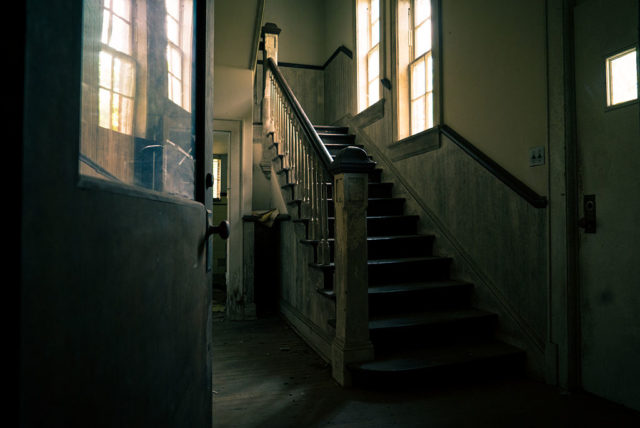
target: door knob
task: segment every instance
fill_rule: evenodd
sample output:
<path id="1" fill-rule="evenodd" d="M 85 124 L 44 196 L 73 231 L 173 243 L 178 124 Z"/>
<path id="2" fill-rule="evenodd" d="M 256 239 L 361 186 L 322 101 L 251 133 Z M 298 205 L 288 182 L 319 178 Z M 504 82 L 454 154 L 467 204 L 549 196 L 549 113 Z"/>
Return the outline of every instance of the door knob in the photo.
<path id="1" fill-rule="evenodd" d="M 583 207 L 584 217 L 578 220 L 578 226 L 584 229 L 585 233 L 596 233 L 596 208 L 595 195 L 584 195 L 583 200 Z"/>
<path id="2" fill-rule="evenodd" d="M 217 234 L 224 240 L 228 239 L 230 232 L 230 228 L 228 220 L 223 220 L 216 226 L 208 225 L 206 233 L 206 238 L 213 234 Z"/>

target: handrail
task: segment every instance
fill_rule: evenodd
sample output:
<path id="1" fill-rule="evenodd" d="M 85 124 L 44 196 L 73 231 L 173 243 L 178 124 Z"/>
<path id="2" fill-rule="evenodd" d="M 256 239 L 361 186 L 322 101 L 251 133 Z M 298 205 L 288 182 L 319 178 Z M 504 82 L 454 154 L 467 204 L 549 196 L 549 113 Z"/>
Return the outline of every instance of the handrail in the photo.
<path id="1" fill-rule="evenodd" d="M 463 137 L 447 125 L 440 125 L 441 132 L 470 156 L 497 178 L 526 200 L 528 203 L 537 208 L 545 208 L 548 203 L 547 198 L 538 194 L 532 189 L 503 168 Z"/>
<path id="2" fill-rule="evenodd" d="M 317 132 L 311 123 L 276 64 L 272 58 L 268 58 L 267 65 L 268 69 L 272 71 L 275 79 L 282 89 L 285 96 L 293 108 L 293 112 L 299 120 L 301 127 L 325 168 L 330 171 L 333 159 L 329 152 L 322 142 Z"/>

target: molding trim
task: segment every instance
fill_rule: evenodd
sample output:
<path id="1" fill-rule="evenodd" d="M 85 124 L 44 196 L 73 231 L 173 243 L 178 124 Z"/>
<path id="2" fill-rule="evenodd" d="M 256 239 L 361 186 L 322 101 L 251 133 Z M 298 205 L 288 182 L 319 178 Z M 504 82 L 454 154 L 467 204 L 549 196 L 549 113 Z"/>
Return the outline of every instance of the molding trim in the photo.
<path id="1" fill-rule="evenodd" d="M 298 68 L 305 69 L 319 70 L 323 70 L 337 57 L 339 53 L 343 53 L 351 59 L 353 58 L 353 52 L 343 45 L 338 47 L 330 57 L 323 65 L 303 64 L 299 63 L 283 62 L 278 62 L 278 67 Z M 257 60 L 257 64 L 263 65 L 264 61 L 262 60 Z"/>
<path id="2" fill-rule="evenodd" d="M 385 98 L 381 98 L 381 99 L 361 112 L 351 118 L 351 126 L 354 126 L 358 128 L 364 128 L 384 118 L 384 110 Z"/>
<path id="3" fill-rule="evenodd" d="M 387 146 L 390 150 L 392 154 L 391 160 L 394 162 L 432 151 L 437 150 L 441 147 L 441 132 L 438 125 L 437 126 L 421 132 L 394 143 Z"/>
<path id="4" fill-rule="evenodd" d="M 332 344 L 333 338 L 320 330 L 318 326 L 311 322 L 296 309 L 283 299 L 279 299 L 278 303 L 281 315 L 294 331 L 322 358 L 326 362 L 330 362 L 332 354 Z"/>

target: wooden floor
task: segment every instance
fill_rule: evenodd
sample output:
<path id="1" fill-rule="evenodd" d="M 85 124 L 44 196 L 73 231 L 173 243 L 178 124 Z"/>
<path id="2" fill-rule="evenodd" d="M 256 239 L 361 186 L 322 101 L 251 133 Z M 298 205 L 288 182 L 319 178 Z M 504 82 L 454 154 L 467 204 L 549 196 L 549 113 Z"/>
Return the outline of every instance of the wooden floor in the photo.
<path id="1" fill-rule="evenodd" d="M 640 414 L 592 396 L 581 394 L 567 395 L 538 382 L 523 380 L 498 381 L 405 391 L 342 389 L 331 379 L 329 366 L 322 360 L 277 316 L 253 321 L 226 321 L 220 311 L 214 315 L 213 408 L 214 427 L 387 427 L 640 427 Z"/>

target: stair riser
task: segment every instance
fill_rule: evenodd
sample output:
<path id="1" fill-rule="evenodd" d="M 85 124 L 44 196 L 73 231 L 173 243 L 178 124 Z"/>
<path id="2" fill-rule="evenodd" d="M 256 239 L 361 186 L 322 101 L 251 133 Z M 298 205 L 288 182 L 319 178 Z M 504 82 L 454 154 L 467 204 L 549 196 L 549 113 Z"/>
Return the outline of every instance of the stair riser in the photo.
<path id="1" fill-rule="evenodd" d="M 372 237 L 379 236 L 408 235 L 416 234 L 417 230 L 417 218 L 411 217 L 397 217 L 393 218 L 367 218 L 367 234 Z M 329 229 L 330 237 L 334 237 L 335 223 L 334 219 L 329 219 Z"/>
<path id="2" fill-rule="evenodd" d="M 433 237 L 427 235 L 419 237 L 376 240 L 368 240 L 368 260 L 396 258 L 430 256 L 432 255 L 433 241 Z M 329 241 L 331 262 L 335 260 L 335 241 Z"/>
<path id="3" fill-rule="evenodd" d="M 460 384 L 472 381 L 478 381 L 503 379 L 521 377 L 524 372 L 525 365 L 524 353 L 506 356 L 496 357 L 464 364 L 453 364 L 449 366 L 428 368 L 403 372 L 399 371 L 390 371 L 382 372 L 359 369 L 351 371 L 353 384 L 357 386 L 385 390 L 396 389 L 404 391 L 417 388 L 421 391 L 431 387 L 439 388 L 444 385 Z"/>
<path id="4" fill-rule="evenodd" d="M 383 200 L 368 200 L 367 215 L 372 216 L 395 215 L 402 215 L 404 211 L 405 199 L 387 199 Z M 335 210 L 334 201 L 330 200 L 328 205 L 329 215 L 331 217 L 335 216 Z"/>
<path id="5" fill-rule="evenodd" d="M 348 147 L 353 146 L 361 148 L 363 147 L 361 145 L 351 144 L 343 144 L 331 143 L 333 144 L 325 145 L 331 155 L 334 156 L 338 154 L 341 151 Z"/>
<path id="6" fill-rule="evenodd" d="M 460 286 L 431 290 L 410 291 L 369 295 L 369 312 L 370 316 L 376 316 L 397 313 L 401 313 L 404 311 L 413 312 L 435 310 L 461 309 L 470 307 L 471 303 L 471 287 L 464 287 Z"/>
<path id="7" fill-rule="evenodd" d="M 381 284 L 396 283 L 431 280 L 440 280 L 449 278 L 449 273 L 450 259 L 435 259 L 427 261 L 421 261 L 400 263 L 378 264 L 370 264 L 368 271 L 370 285 Z"/>
<path id="8" fill-rule="evenodd" d="M 368 188 L 368 198 L 391 198 L 393 190 L 393 183 L 369 183 Z M 330 183 L 327 187 L 328 193 L 328 198 L 333 198 L 333 185 Z"/>
<path id="9" fill-rule="evenodd" d="M 348 134 L 350 128 L 346 127 L 332 126 L 328 126 L 316 125 L 314 127 L 317 133 L 322 133 L 343 134 Z"/>
<path id="10" fill-rule="evenodd" d="M 425 325 L 378 329 L 370 329 L 370 338 L 377 353 L 383 354 L 387 350 L 409 349 L 453 343 L 459 343 L 485 340 L 490 338 L 494 332 L 496 321 L 496 316 L 485 316 L 487 317 L 472 318 L 433 325 Z"/>
<path id="11" fill-rule="evenodd" d="M 345 134 L 328 134 L 326 135 L 320 135 L 321 140 L 326 144 L 336 144 L 355 145 L 355 135 Z"/>

